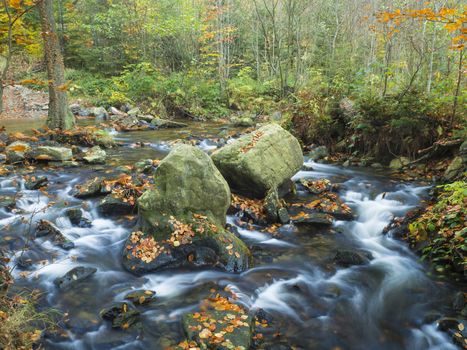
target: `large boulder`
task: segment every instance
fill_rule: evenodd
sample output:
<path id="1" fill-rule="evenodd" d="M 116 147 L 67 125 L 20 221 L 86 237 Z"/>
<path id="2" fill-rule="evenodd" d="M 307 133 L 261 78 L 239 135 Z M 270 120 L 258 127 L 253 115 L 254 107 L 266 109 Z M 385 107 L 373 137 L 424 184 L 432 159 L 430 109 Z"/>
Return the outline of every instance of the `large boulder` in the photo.
<path id="1" fill-rule="evenodd" d="M 232 272 L 245 270 L 249 267 L 250 254 L 248 249 L 242 241 L 230 232 L 224 229 L 226 222 L 226 213 L 230 203 L 230 190 L 227 183 L 215 166 L 209 156 L 195 147 L 181 144 L 175 147 L 161 163 L 155 172 L 155 188 L 143 194 L 138 201 L 140 231 L 132 233 L 128 239 L 123 254 L 123 263 L 126 269 L 139 274 L 165 268 L 187 266 L 215 266 Z"/>
<path id="2" fill-rule="evenodd" d="M 287 182 L 303 165 L 303 155 L 298 140 L 288 132 L 276 124 L 270 124 L 244 136 L 213 153 L 212 159 L 233 190 L 246 195 L 263 198 L 270 189 L 276 188 Z"/>

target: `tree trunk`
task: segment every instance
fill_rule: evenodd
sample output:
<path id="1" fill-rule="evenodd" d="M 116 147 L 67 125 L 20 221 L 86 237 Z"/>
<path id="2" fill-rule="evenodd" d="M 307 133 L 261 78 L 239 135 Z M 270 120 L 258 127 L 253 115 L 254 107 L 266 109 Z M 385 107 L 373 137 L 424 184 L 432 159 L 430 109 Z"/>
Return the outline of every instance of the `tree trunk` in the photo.
<path id="1" fill-rule="evenodd" d="M 53 9 L 53 0 L 42 0 L 38 3 L 44 42 L 44 46 L 45 58 L 48 76 L 49 94 L 49 108 L 47 122 L 47 126 L 52 129 L 59 129 L 64 130 L 73 127 L 74 123 L 73 117 L 68 107 L 66 88 L 64 73 L 64 65 L 55 23 Z"/>

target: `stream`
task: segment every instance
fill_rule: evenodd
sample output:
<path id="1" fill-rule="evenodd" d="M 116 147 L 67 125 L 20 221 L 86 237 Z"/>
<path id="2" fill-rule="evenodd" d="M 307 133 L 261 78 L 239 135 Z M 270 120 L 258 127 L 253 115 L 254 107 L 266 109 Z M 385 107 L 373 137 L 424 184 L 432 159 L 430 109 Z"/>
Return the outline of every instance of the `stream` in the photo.
<path id="1" fill-rule="evenodd" d="M 456 349 L 447 336 L 436 328 L 436 319 L 445 314 L 456 289 L 448 283 L 431 278 L 428 270 L 404 244 L 381 232 L 394 216 L 401 216 L 419 203 L 427 194 L 429 188 L 396 182 L 372 169 L 351 169 L 305 161 L 312 171 L 301 171 L 293 178 L 326 178 L 340 185 L 339 195 L 354 211 L 356 219 L 352 221 L 337 221 L 332 228 L 299 228 L 289 225 L 282 226 L 275 235 L 256 229 L 237 228 L 242 239 L 249 245 L 254 257 L 253 268 L 239 275 L 206 269 L 161 271 L 137 277 L 124 270 L 121 263 L 123 245 L 135 222 L 124 218 L 111 219 L 98 216 L 96 208 L 98 199 L 82 201 L 71 196 L 70 191 L 74 186 L 92 178 L 118 172 L 117 166 L 133 164 L 140 159 L 161 159 L 169 152 L 172 140 L 194 136 L 199 140 L 198 146 L 208 153 L 217 147 L 214 140 L 223 126 L 215 123 L 191 123 L 188 129 L 119 133 L 114 136 L 125 145 L 108 152 L 108 165 L 65 169 L 59 172 L 36 171 L 35 176 L 46 175 L 50 178 L 47 193 L 26 190 L 21 176 L 0 177 L 0 196 L 10 196 L 21 193 L 16 205 L 21 214 L 0 209 L 1 246 L 16 253 L 16 258 L 30 258 L 31 266 L 24 268 L 16 267 L 13 273 L 17 286 L 40 290 L 44 295 L 41 307 L 51 307 L 65 314 L 66 336 L 50 336 L 45 339 L 45 349 L 164 349 L 183 340 L 180 318 L 182 314 L 196 310 L 200 301 L 208 296 L 211 288 L 228 288 L 238 296 L 238 302 L 250 310 L 261 310 L 271 318 L 271 326 L 263 330 L 264 340 L 259 349 L 333 349 L 376 349 L 445 350 Z M 143 308 L 140 326 L 126 331 L 112 329 L 109 323 L 100 319 L 98 311 L 115 301 L 121 301 L 128 291 L 146 289 L 156 291 L 156 301 Z M 32 226 L 41 219 L 53 221 L 76 246 L 67 252 L 42 237 L 30 242 L 30 251 L 20 253 Z M 52 281 L 76 266 L 97 267 L 97 273 L 66 291 L 57 288 Z M 374 257 L 369 264 L 344 268 L 335 265 L 333 258 L 339 249 L 364 249 Z M 72 226 L 64 213 L 69 207 L 81 207 L 92 224 L 88 229 Z M 135 142 L 149 142 L 149 146 L 137 147 Z M 295 196 L 306 199 L 307 193 L 298 192 Z M 229 215 L 228 222 L 235 226 L 235 218 Z"/>

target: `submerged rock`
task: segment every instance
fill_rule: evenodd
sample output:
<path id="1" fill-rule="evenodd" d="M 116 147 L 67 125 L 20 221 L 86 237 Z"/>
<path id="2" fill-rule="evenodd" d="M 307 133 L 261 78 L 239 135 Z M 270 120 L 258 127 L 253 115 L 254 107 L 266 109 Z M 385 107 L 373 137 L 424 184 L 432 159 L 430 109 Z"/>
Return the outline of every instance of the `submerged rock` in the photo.
<path id="1" fill-rule="evenodd" d="M 132 304 L 125 302 L 117 302 L 106 308 L 100 311 L 100 315 L 102 319 L 107 320 L 112 322 L 112 328 L 128 329 L 131 326 L 138 322 L 140 313 Z"/>
<path id="2" fill-rule="evenodd" d="M 212 158 L 214 162 L 231 187 L 235 190 L 246 195 L 261 198 L 265 196 L 268 190 L 277 188 L 291 178 L 301 167 L 303 163 L 303 157 L 300 145 L 297 139 L 278 125 L 270 124 L 242 137 L 214 152 Z"/>
<path id="3" fill-rule="evenodd" d="M 40 220 L 37 226 L 36 231 L 36 237 L 40 237 L 51 236 L 53 242 L 59 246 L 66 250 L 73 249 L 74 247 L 74 243 L 67 239 L 58 227 L 51 222 L 47 220 Z"/>
<path id="4" fill-rule="evenodd" d="M 128 238 L 124 251 L 124 266 L 131 272 L 142 273 L 162 268 L 186 266 L 215 266 L 230 271 L 242 271 L 249 267 L 250 253 L 244 243 L 233 234 L 223 228 L 226 223 L 226 214 L 230 201 L 230 189 L 208 155 L 195 147 L 186 145 L 177 145 L 160 164 L 154 175 L 155 189 L 144 193 L 138 201 L 139 213 L 139 221 L 142 232 L 135 232 Z"/>
<path id="5" fill-rule="evenodd" d="M 369 263 L 373 258 L 372 254 L 370 252 L 364 251 L 343 250 L 339 250 L 334 257 L 334 261 L 339 265 L 344 267 L 348 267 L 358 265 L 365 265 Z"/>
<path id="6" fill-rule="evenodd" d="M 135 290 L 125 295 L 124 299 L 129 301 L 136 305 L 144 305 L 150 303 L 155 300 L 155 292 L 150 290 Z"/>
<path id="7" fill-rule="evenodd" d="M 44 176 L 37 178 L 33 177 L 27 178 L 25 181 L 25 188 L 28 190 L 37 190 L 43 187 L 47 186 L 48 182 L 48 178 L 45 176 Z"/>
<path id="8" fill-rule="evenodd" d="M 84 161 L 90 164 L 104 164 L 106 160 L 106 152 L 98 146 L 95 146 L 90 149 L 86 151 L 83 157 Z"/>
<path id="9" fill-rule="evenodd" d="M 96 268 L 79 266 L 80 267 L 76 267 L 69 271 L 63 276 L 54 280 L 54 284 L 59 288 L 65 290 L 71 288 L 77 284 L 81 281 L 86 279 L 93 275 L 97 270 Z"/>

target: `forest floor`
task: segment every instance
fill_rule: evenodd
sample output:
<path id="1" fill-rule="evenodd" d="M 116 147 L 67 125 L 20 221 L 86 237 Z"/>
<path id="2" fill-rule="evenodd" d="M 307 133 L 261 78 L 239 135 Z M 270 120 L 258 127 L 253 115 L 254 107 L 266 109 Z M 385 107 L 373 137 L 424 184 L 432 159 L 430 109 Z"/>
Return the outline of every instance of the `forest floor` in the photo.
<path id="1" fill-rule="evenodd" d="M 19 85 L 14 85 L 12 86 L 7 86 L 4 91 L 3 98 L 3 102 L 5 111 L 0 114 L 0 119 L 24 119 L 37 118 L 47 114 L 48 104 L 48 94 L 41 91 L 35 90 Z"/>

